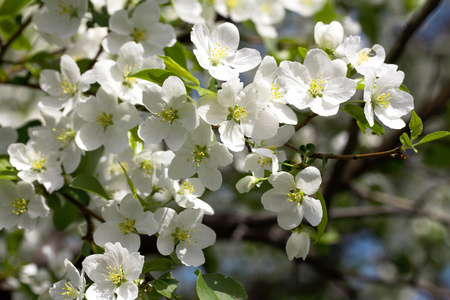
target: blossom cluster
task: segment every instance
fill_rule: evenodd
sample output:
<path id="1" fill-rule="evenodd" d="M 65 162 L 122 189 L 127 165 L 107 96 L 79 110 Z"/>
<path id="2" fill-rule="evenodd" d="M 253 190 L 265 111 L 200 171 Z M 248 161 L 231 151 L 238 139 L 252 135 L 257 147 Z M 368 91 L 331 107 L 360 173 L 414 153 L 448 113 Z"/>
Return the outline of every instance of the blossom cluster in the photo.
<path id="1" fill-rule="evenodd" d="M 170 75 L 160 84 L 132 76 L 139 70 L 162 70 L 170 68 L 164 62 L 164 48 L 173 46 L 176 42 L 175 30 L 171 25 L 160 22 L 160 7 L 157 2 L 148 0 L 131 10 L 121 9 L 114 12 L 109 20 L 109 32 L 101 42 L 102 48 L 108 55 L 95 62 L 91 69 L 82 73 L 73 57 L 67 54 L 60 56 L 60 71 L 42 70 L 39 82 L 41 89 L 48 94 L 39 104 L 45 124 L 30 128 L 28 143 L 11 143 L 7 150 L 11 165 L 17 169 L 20 182 L 0 180 L 2 215 L 1 228 L 17 227 L 32 231 L 38 219 L 47 217 L 50 210 L 41 195 L 35 195 L 34 182 L 42 184 L 48 194 L 56 193 L 68 184 L 88 152 L 99 150 L 103 152 L 94 174 L 109 194 L 109 202 L 94 196 L 88 208 L 100 211 L 104 222 L 97 226 L 93 234 L 94 243 L 105 248 L 105 254 L 93 254 L 84 259 L 81 274 L 69 261 L 65 262 L 68 278 L 55 284 L 49 291 L 53 299 L 111 299 L 135 299 L 138 294 L 137 282 L 145 260 L 139 253 L 142 235 L 157 235 L 157 250 L 164 256 L 174 252 L 183 265 L 200 266 L 206 261 L 202 249 L 214 244 L 216 239 L 214 231 L 202 223 L 203 215 L 214 215 L 214 208 L 200 198 L 206 189 L 217 192 L 222 186 L 222 168 L 243 156 L 243 168 L 248 174 L 236 184 L 237 191 L 245 193 L 267 181 L 273 187 L 262 195 L 261 203 L 264 209 L 277 213 L 278 226 L 293 233 L 286 244 L 287 258 L 306 257 L 310 244 L 310 236 L 300 228 L 304 217 L 312 227 L 319 225 L 323 216 L 323 204 L 315 196 L 322 182 L 320 171 L 314 166 L 303 163 L 285 168 L 288 155 L 282 148 L 295 134 L 299 111 L 310 111 L 322 117 L 336 116 L 342 104 L 352 100 L 359 84 L 363 84 L 364 114 L 370 126 L 374 125 L 376 116 L 387 127 L 398 129 L 406 126 L 401 117 L 413 110 L 413 97 L 400 88 L 405 75 L 395 65 L 384 64 L 385 52 L 381 45 L 363 48 L 359 35 L 344 37 L 344 29 L 337 21 L 330 24 L 316 23 L 314 38 L 318 48 L 309 50 L 302 61 L 282 61 L 279 65 L 273 56 L 262 57 L 256 49 L 239 48 L 239 30 L 234 24 L 228 23 L 208 27 L 202 14 L 207 10 L 195 1 L 173 0 L 173 7 L 183 21 L 194 23 L 190 36 L 194 47 L 193 53 L 200 67 L 208 72 L 219 88 L 195 100 L 189 95 L 190 88 L 181 76 Z M 285 9 L 312 16 L 326 1 L 254 1 L 214 1 L 214 10 L 234 21 L 253 20 L 260 35 L 274 36 L 274 25 L 282 19 Z M 47 0 L 36 14 L 35 25 L 41 34 L 63 39 L 75 35 L 86 13 L 88 0 L 68 2 Z M 243 84 L 238 75 L 254 69 L 256 73 L 251 83 Z M 142 147 L 131 147 L 131 138 L 140 142 Z M 87 287 L 85 274 L 94 282 Z M 188 2 L 195 8 L 183 9 Z M 127 184 L 127 175 L 133 186 Z"/>

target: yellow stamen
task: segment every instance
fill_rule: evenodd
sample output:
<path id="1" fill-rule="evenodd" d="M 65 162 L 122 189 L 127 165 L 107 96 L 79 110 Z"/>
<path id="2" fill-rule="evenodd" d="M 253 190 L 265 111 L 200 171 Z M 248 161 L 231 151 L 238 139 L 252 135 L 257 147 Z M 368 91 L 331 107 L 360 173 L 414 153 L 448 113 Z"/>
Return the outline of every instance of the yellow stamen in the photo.
<path id="1" fill-rule="evenodd" d="M 236 122 L 240 122 L 242 120 L 243 123 L 246 118 L 247 118 L 248 114 L 248 113 L 244 107 L 237 105 L 233 108 L 229 108 L 229 110 L 231 114 L 231 118 L 235 120 Z"/>
<path id="2" fill-rule="evenodd" d="M 78 297 L 80 293 L 79 292 L 75 287 L 73 287 L 71 282 L 69 282 L 64 284 L 64 288 L 63 289 L 67 292 L 62 292 L 62 298 L 65 299 L 70 298 L 74 298 Z"/>
<path id="3" fill-rule="evenodd" d="M 193 230 L 190 230 L 184 229 L 184 226 L 180 227 L 182 228 L 177 227 L 175 232 L 173 235 L 177 241 L 178 241 L 183 245 L 187 244 L 188 248 L 191 242 Z M 197 243 L 197 241 L 192 241 L 195 243 Z"/>
<path id="4" fill-rule="evenodd" d="M 126 64 L 122 72 L 123 77 L 124 81 L 123 80 L 122 84 L 130 88 L 134 87 L 132 86 L 137 83 L 137 79 L 133 77 L 128 77 L 128 76 L 131 72 L 133 69 L 133 67 Z M 137 68 L 137 66 L 135 63 L 134 68 Z"/>
<path id="5" fill-rule="evenodd" d="M 143 41 L 147 41 L 149 36 L 148 30 L 146 29 L 144 29 L 140 26 L 138 26 L 134 28 L 133 33 L 131 33 L 131 35 L 136 43 L 140 43 Z"/>
<path id="6" fill-rule="evenodd" d="M 130 232 L 134 232 L 134 230 L 135 220 L 131 220 L 128 218 L 124 217 L 122 222 L 117 224 L 118 227 L 120 231 L 123 235 L 126 235 L 130 233 Z"/>
<path id="7" fill-rule="evenodd" d="M 108 270 L 108 277 L 104 274 L 100 274 L 105 277 L 105 281 L 109 281 L 116 285 L 116 286 L 120 286 L 121 283 L 127 280 L 123 277 L 125 276 L 124 271 L 121 267 L 121 265 L 119 265 L 119 270 L 115 270 L 117 269 L 109 265 L 106 269 Z"/>
<path id="8" fill-rule="evenodd" d="M 205 146 L 202 147 L 198 145 L 196 145 L 196 146 L 192 151 L 192 160 L 194 164 L 192 166 L 193 168 L 195 163 L 196 166 L 199 167 L 201 162 L 203 161 L 205 157 L 208 158 L 211 156 L 207 153 L 207 147 Z M 207 162 L 205 159 L 204 163 L 206 164 Z M 187 158 L 187 162 L 188 161 L 191 159 Z"/>
<path id="9" fill-rule="evenodd" d="M 179 118 L 177 114 L 178 110 L 172 110 L 172 108 L 171 108 L 168 110 L 167 110 L 163 108 L 160 113 L 157 114 L 157 117 L 160 118 L 160 122 L 168 122 L 172 125 L 173 121 Z"/>
<path id="10" fill-rule="evenodd" d="M 222 64 L 221 62 L 228 54 L 227 52 L 229 48 L 225 46 L 226 47 L 221 46 L 217 42 L 215 46 L 212 50 L 211 48 L 212 56 L 210 59 L 211 62 L 213 66 L 216 66 Z"/>
<path id="11" fill-rule="evenodd" d="M 292 202 L 298 204 L 296 205 L 301 205 L 303 202 L 305 193 L 298 189 L 294 191 L 289 192 L 291 193 L 286 194 L 287 200 L 288 202 Z"/>
<path id="12" fill-rule="evenodd" d="M 279 85 L 275 86 L 274 82 L 273 84 L 272 82 L 271 93 L 271 101 L 277 100 L 279 101 L 280 102 L 278 99 L 282 98 L 284 95 L 284 93 L 280 92 L 281 89 Z"/>
<path id="13" fill-rule="evenodd" d="M 369 54 L 371 51 L 371 49 L 369 48 L 364 48 L 358 52 L 357 57 L 358 55 L 356 63 L 358 66 L 363 64 L 367 62 L 369 59 Z"/>
<path id="14" fill-rule="evenodd" d="M 60 0 L 58 5 L 58 9 L 57 10 L 59 15 L 61 15 L 65 14 L 69 15 L 70 19 L 77 18 L 78 18 L 78 8 L 70 4 L 63 0 Z"/>
<path id="15" fill-rule="evenodd" d="M 178 194 L 185 195 L 187 191 L 187 193 L 191 194 L 195 191 L 194 190 L 193 186 L 186 181 L 184 181 L 178 192 Z"/>
<path id="16" fill-rule="evenodd" d="M 11 203 L 12 208 L 13 206 L 12 212 L 18 216 L 24 213 L 28 210 L 27 206 L 29 201 L 24 200 L 26 199 L 20 198 L 15 198 Z"/>
<path id="17" fill-rule="evenodd" d="M 74 139 L 75 137 L 75 132 L 70 128 L 59 128 L 58 130 L 55 128 L 53 128 L 53 132 L 54 132 L 57 139 L 58 140 L 61 147 L 64 147 L 68 145 L 70 141 Z"/>
<path id="18" fill-rule="evenodd" d="M 320 76 L 313 79 L 309 79 L 310 87 L 308 91 L 306 92 L 309 94 L 314 98 L 318 97 L 322 97 L 323 89 L 323 85 L 325 84 L 325 80 L 320 80 L 321 78 Z"/>
<path id="19" fill-rule="evenodd" d="M 97 122 L 99 126 L 102 126 L 105 130 L 109 125 L 113 125 L 114 124 L 112 120 L 113 115 L 111 114 L 109 114 L 109 115 L 105 112 L 101 113 L 100 115 L 100 113 L 96 115 L 96 122 Z"/>
<path id="20" fill-rule="evenodd" d="M 41 172 L 42 170 L 46 170 L 46 166 L 47 160 L 44 154 L 39 151 L 38 152 L 34 154 L 34 158 L 30 160 L 31 169 L 37 172 Z"/>
<path id="21" fill-rule="evenodd" d="M 387 95 L 384 93 L 382 93 L 382 94 L 375 98 L 373 101 L 376 106 L 382 106 L 386 108 L 390 103 L 390 99 L 391 99 L 389 92 Z"/>

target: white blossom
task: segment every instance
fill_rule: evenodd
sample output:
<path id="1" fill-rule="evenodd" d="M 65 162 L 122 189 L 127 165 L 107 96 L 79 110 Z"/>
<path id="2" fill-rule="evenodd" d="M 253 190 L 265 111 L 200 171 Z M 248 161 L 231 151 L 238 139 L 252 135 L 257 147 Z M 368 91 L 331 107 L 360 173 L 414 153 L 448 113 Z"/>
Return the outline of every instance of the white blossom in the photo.
<path id="1" fill-rule="evenodd" d="M 261 200 L 263 205 L 266 210 L 272 211 L 277 213 L 277 220 L 279 225 L 284 229 L 289 230 L 298 226 L 301 222 L 304 216 L 312 226 L 316 226 L 321 222 L 323 212 L 320 201 L 309 196 L 317 192 L 322 181 L 319 170 L 314 167 L 307 167 L 298 173 L 295 178 L 290 173 L 284 172 L 280 172 L 276 174 L 272 174 L 269 178 L 269 182 L 273 185 L 273 188 L 263 194 Z"/>
<path id="2" fill-rule="evenodd" d="M 381 122 L 392 129 L 402 129 L 407 124 L 400 118 L 409 113 L 414 107 L 414 101 L 412 95 L 399 89 L 404 79 L 404 73 L 401 71 L 393 71 L 385 74 L 377 79 L 373 72 L 368 72 L 365 77 L 364 100 L 366 103 L 364 107 L 364 112 L 370 126 L 374 126 L 374 115 L 376 115 Z"/>
<path id="3" fill-rule="evenodd" d="M 191 40 L 195 47 L 193 51 L 201 67 L 209 71 L 209 74 L 216 79 L 226 81 L 239 76 L 239 73 L 248 71 L 256 67 L 261 61 L 261 56 L 257 50 L 248 48 L 237 50 L 239 42 L 239 32 L 236 26 L 230 23 L 223 23 L 215 28 L 210 35 L 209 30 L 204 24 L 195 24 L 191 33 Z"/>
<path id="4" fill-rule="evenodd" d="M 287 102 L 301 109 L 309 108 L 315 113 L 322 116 L 329 116 L 337 114 L 340 104 L 350 99 L 356 93 L 356 82 L 346 77 L 347 68 L 345 63 L 339 59 L 331 61 L 325 52 L 319 49 L 311 49 L 306 55 L 303 65 L 297 62 L 283 61 L 280 65 L 279 69 L 278 82 L 286 91 L 285 95 Z"/>
<path id="5" fill-rule="evenodd" d="M 84 277 L 84 270 L 82 270 L 81 275 L 79 272 L 71 262 L 65 258 L 64 263 L 67 273 L 68 280 L 64 279 L 57 282 L 50 288 L 49 293 L 52 298 L 56 300 L 68 300 L 72 299 L 81 300 L 84 298 L 84 292 L 86 284 L 86 281 Z"/>
<path id="6" fill-rule="evenodd" d="M 342 42 L 344 38 L 344 29 L 340 23 L 336 21 L 334 21 L 329 24 L 325 24 L 321 22 L 316 23 L 314 30 L 314 38 L 317 46 L 325 51 L 332 53 Z"/>
<path id="7" fill-rule="evenodd" d="M 87 300 L 129 300 L 136 299 L 138 295 L 138 287 L 134 280 L 140 277 L 144 263 L 144 257 L 137 252 L 130 253 L 126 248 L 122 247 L 120 243 L 105 243 L 105 254 L 94 254 L 85 258 L 82 264 L 87 276 L 94 282 L 86 291 L 85 295 Z"/>
<path id="8" fill-rule="evenodd" d="M 205 225 L 201 223 L 203 216 L 202 210 L 198 209 L 187 209 L 183 211 L 178 215 L 172 208 L 160 208 L 155 213 L 155 217 L 160 225 L 159 234 L 157 241 L 157 247 L 159 252 L 163 255 L 169 255 L 173 252 L 174 248 L 177 256 L 184 265 L 196 267 L 202 265 L 205 261 L 204 255 L 202 249 L 214 244 L 216 239 L 216 235 L 214 231 Z"/>
<path id="9" fill-rule="evenodd" d="M 304 261 L 305 260 L 310 248 L 310 238 L 307 232 L 301 232 L 293 231 L 286 244 L 286 251 L 288 258 L 291 262 L 294 258 L 299 258 L 301 257 Z"/>
<path id="10" fill-rule="evenodd" d="M 34 186 L 30 183 L 22 181 L 15 184 L 11 181 L 0 178 L 0 228 L 11 229 L 15 227 L 25 229 L 29 231 L 33 230 L 36 226 L 38 218 L 44 218 L 48 216 L 49 210 L 42 195 L 35 195 L 35 191 Z"/>

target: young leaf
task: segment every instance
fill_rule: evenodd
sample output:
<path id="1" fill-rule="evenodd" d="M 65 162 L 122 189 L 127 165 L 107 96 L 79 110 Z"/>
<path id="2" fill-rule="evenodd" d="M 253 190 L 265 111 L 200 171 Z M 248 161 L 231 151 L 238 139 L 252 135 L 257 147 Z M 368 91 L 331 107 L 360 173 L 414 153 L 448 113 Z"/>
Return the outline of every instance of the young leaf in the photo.
<path id="1" fill-rule="evenodd" d="M 19 11 L 31 1 L 32 0 L 5 0 L 1 6 L 0 9 L 0 16 L 13 16 L 19 13 Z"/>
<path id="2" fill-rule="evenodd" d="M 409 148 L 413 148 L 413 147 L 409 138 L 407 134 L 405 133 L 404 132 L 400 138 L 400 141 L 404 147 Z"/>
<path id="3" fill-rule="evenodd" d="M 198 277 L 196 286 L 197 294 L 200 300 L 228 300 L 243 299 L 247 299 L 247 295 L 245 291 L 235 280 L 230 277 L 226 278 L 223 274 L 213 273 L 215 274 L 208 274 L 202 275 L 199 269 L 194 272 Z"/>
<path id="4" fill-rule="evenodd" d="M 163 59 L 167 70 L 172 72 L 176 75 L 188 81 L 187 83 L 191 82 L 198 86 L 200 85 L 200 83 L 197 78 L 180 65 L 170 57 L 164 56 L 158 56 Z"/>
<path id="5" fill-rule="evenodd" d="M 308 49 L 302 47 L 298 47 L 298 49 L 299 53 L 303 59 L 305 58 L 308 51 Z"/>
<path id="6" fill-rule="evenodd" d="M 146 204 L 142 198 L 138 195 L 135 187 L 128 174 L 126 170 L 120 162 L 119 164 L 127 180 L 127 182 L 131 191 L 132 192 L 134 197 L 139 200 L 142 206 L 143 206 Z"/>
<path id="7" fill-rule="evenodd" d="M 157 69 L 142 69 L 140 70 L 136 70 L 131 72 L 128 76 L 145 80 L 155 83 L 161 86 L 168 77 L 172 76 L 176 76 L 174 73 L 167 70 Z"/>
<path id="8" fill-rule="evenodd" d="M 185 53 L 183 47 L 181 43 L 177 41 L 172 47 L 168 47 L 164 48 L 165 56 L 170 57 L 177 63 L 182 67 L 187 70 L 187 62 Z"/>
<path id="9" fill-rule="evenodd" d="M 427 143 L 434 140 L 438 139 L 443 138 L 450 135 L 450 132 L 446 131 L 439 131 L 428 134 L 417 143 L 413 145 L 416 146 L 422 144 Z"/>
<path id="10" fill-rule="evenodd" d="M 319 201 L 320 200 L 323 212 L 323 216 L 321 222 L 318 224 L 317 229 L 317 234 L 315 243 L 316 243 L 321 240 L 320 239 L 324 233 L 327 225 L 328 220 L 326 204 L 323 197 L 320 192 L 318 192 L 316 193 L 316 197 Z"/>
<path id="11" fill-rule="evenodd" d="M 136 126 L 136 127 L 128 131 L 129 143 L 133 150 L 135 155 L 143 150 L 144 146 L 143 140 L 139 137 L 137 133 L 139 126 Z"/>
<path id="12" fill-rule="evenodd" d="M 420 135 L 422 134 L 423 126 L 422 121 L 419 116 L 414 112 L 416 111 L 412 111 L 412 117 L 410 123 L 409 122 L 409 127 L 411 131 L 411 141 L 415 139 Z"/>
<path id="13" fill-rule="evenodd" d="M 145 262 L 144 265 L 142 273 L 146 273 L 154 271 L 166 271 L 172 269 L 174 269 L 174 264 L 172 260 L 165 258 L 158 258 L 160 259 L 155 259 Z"/>
<path id="14" fill-rule="evenodd" d="M 10 164 L 8 155 L 0 155 L 0 179 L 2 179 L 13 180 L 18 178 L 17 175 L 18 171 Z"/>
<path id="15" fill-rule="evenodd" d="M 362 131 L 364 133 L 365 133 L 365 129 L 368 128 L 372 130 L 373 134 L 384 134 L 384 128 L 375 120 L 374 126 L 370 127 L 370 126 L 367 120 L 366 120 L 363 108 L 356 105 L 350 104 L 346 104 L 343 109 L 346 112 L 350 115 L 356 120 L 359 127 Z"/>
<path id="16" fill-rule="evenodd" d="M 171 272 L 169 272 L 160 276 L 160 278 L 156 280 L 152 281 L 153 285 L 157 292 L 164 296 L 168 298 L 174 298 L 176 295 L 177 284 L 178 282 L 177 280 L 173 278 Z"/>
<path id="17" fill-rule="evenodd" d="M 96 177 L 86 174 L 81 174 L 74 178 L 70 185 L 72 187 L 84 190 L 95 194 L 107 200 L 110 199 L 108 195 L 101 184 Z"/>
<path id="18" fill-rule="evenodd" d="M 65 229 L 78 218 L 78 208 L 73 204 L 70 201 L 66 200 L 64 204 L 59 210 L 55 210 L 53 216 L 53 222 L 56 228 L 60 231 L 64 230 Z"/>

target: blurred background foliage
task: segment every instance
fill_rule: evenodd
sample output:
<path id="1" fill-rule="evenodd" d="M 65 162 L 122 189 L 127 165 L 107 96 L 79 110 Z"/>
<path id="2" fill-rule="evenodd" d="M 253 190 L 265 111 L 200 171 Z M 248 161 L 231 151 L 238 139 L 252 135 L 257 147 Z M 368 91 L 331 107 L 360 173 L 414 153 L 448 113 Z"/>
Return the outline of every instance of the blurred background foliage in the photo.
<path id="1" fill-rule="evenodd" d="M 318 243 L 312 245 L 307 259 L 289 262 L 284 248 L 288 233 L 278 227 L 275 215 L 264 211 L 260 201 L 262 193 L 270 188 L 268 184 L 246 194 L 238 194 L 234 187 L 237 181 L 246 174 L 235 171 L 241 167 L 238 159 L 235 166 L 224 169 L 224 185 L 218 193 L 206 193 L 203 198 L 217 210 L 215 216 L 205 216 L 204 223 L 214 229 L 219 237 L 216 244 L 205 252 L 208 261 L 203 267 L 206 272 L 219 272 L 235 278 L 245 289 L 251 299 L 450 299 L 450 247 L 449 240 L 450 208 L 450 142 L 448 138 L 420 146 L 418 153 L 408 152 L 406 158 L 383 158 L 352 161 L 329 161 L 322 170 L 324 181 L 321 190 L 328 205 L 329 221 L 325 234 Z M 439 130 L 450 130 L 450 1 L 395 0 L 328 0 L 325 8 L 310 19 L 288 12 L 284 21 L 277 26 L 279 39 L 260 39 L 251 23 L 238 24 L 241 35 L 241 47 L 249 46 L 274 56 L 279 60 L 301 60 L 297 47 L 314 48 L 313 27 L 318 20 L 327 23 L 336 20 L 343 24 L 347 34 L 360 34 L 366 47 L 378 43 L 387 50 L 387 62 L 398 64 L 400 70 L 405 71 L 405 83 L 415 100 L 415 110 L 424 122 L 424 134 Z M 36 80 L 39 70 L 34 67 L 37 61 L 44 68 L 58 69 L 59 58 L 54 59 L 60 50 L 30 53 L 35 42 L 28 27 L 12 45 L 17 51 L 16 57 L 24 57 L 22 64 L 0 68 L 0 125 L 19 128 L 29 121 L 38 119 L 37 102 L 43 97 Z M 291 142 L 295 145 L 314 143 L 318 152 L 350 154 L 367 153 L 392 149 L 400 145 L 399 138 L 403 131 L 387 129 L 383 136 L 362 133 L 350 116 L 342 112 L 335 116 L 324 119 L 316 118 L 298 132 Z M 26 13 L 21 14 L 19 5 L 15 15 L 5 15 L 0 9 L 0 31 L 6 41 L 27 19 Z M 186 299 L 195 299 L 195 276 L 192 268 L 176 269 L 173 276 L 180 281 L 179 292 Z M 1 232 L 5 245 L 1 250 L 2 256 L 21 251 L 18 241 L 22 238 L 22 232 L 7 235 Z M 190 26 L 180 27 L 179 40 L 185 43 L 188 50 Z M 2 263 L 2 278 L 13 272 L 14 266 Z M 154 239 L 141 247 L 151 252 L 155 250 Z M 410 39 L 403 39 L 417 22 Z M 254 74 L 244 74 L 242 80 L 251 80 Z M 299 111 L 299 121 L 308 115 Z M 288 155 L 293 158 L 297 155 L 289 149 Z M 12 58 L 0 57 L 5 62 Z M 319 159 L 315 165 L 321 166 Z"/>

